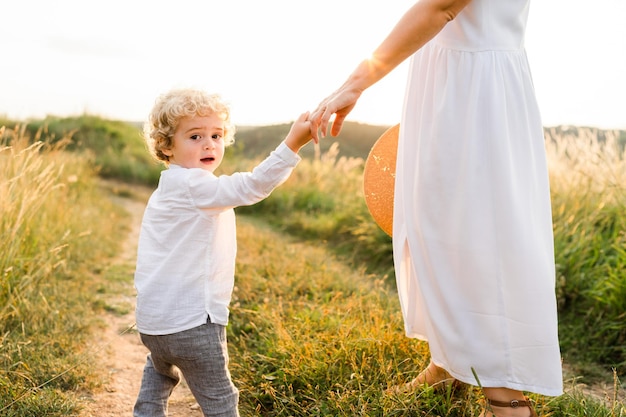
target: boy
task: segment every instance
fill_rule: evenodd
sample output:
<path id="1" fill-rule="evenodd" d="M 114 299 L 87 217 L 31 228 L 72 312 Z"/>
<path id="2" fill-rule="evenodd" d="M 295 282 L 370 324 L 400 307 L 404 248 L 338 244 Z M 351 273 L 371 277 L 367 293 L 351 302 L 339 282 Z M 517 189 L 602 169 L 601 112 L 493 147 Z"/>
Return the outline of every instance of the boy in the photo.
<path id="1" fill-rule="evenodd" d="M 230 379 L 225 327 L 228 321 L 228 308 L 234 284 L 236 237 L 234 207 L 253 204 L 267 197 L 273 189 L 286 180 L 300 159 L 297 153 L 311 138 L 307 112 L 301 115 L 294 123 L 284 141 L 251 172 L 217 176 L 213 174 L 223 159 L 225 147 L 233 143 L 235 129 L 230 120 L 230 110 L 219 96 L 186 89 L 172 91 L 158 98 L 144 129 L 146 141 L 153 155 L 169 167 L 161 173 L 160 180 L 146 207 L 139 240 L 135 284 L 137 291 L 136 319 L 142 342 L 150 351 L 144 368 L 141 388 L 134 409 L 134 417 L 149 417 L 166 416 L 168 397 L 183 375 L 205 416 L 238 416 L 238 391 Z"/>

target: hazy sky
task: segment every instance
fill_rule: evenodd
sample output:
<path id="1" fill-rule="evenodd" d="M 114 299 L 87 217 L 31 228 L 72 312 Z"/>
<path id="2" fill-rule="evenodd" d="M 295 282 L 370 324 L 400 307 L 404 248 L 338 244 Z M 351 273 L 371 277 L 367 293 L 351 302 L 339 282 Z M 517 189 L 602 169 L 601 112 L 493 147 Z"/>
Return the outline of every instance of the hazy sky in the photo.
<path id="1" fill-rule="evenodd" d="M 314 108 L 319 101 L 340 85 L 359 61 L 370 54 L 414 0 L 318 0 L 314 2 L 297 0 L 189 0 L 167 1 L 129 0 L 22 0 L 3 2 L 0 29 L 0 114 L 21 119 L 49 114 L 62 116 L 88 113 L 116 119 L 143 121 L 158 94 L 175 87 L 197 87 L 222 94 L 231 104 L 234 123 L 241 125 L 259 125 L 289 122 L 303 112 Z M 568 124 L 626 129 L 626 26 L 622 21 L 626 13 L 626 0 L 534 0 L 531 6 L 526 45 L 545 126 Z M 373 124 L 391 124 L 399 122 L 407 67 L 404 63 L 385 79 L 367 91 L 351 115 L 350 120 Z"/>

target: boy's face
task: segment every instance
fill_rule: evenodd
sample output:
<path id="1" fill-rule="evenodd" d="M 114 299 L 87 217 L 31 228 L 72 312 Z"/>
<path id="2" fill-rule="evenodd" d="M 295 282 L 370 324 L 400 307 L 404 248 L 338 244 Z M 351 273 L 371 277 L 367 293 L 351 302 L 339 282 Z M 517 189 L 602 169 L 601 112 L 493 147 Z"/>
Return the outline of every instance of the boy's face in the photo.
<path id="1" fill-rule="evenodd" d="M 185 168 L 200 168 L 212 172 L 219 166 L 222 161 L 224 154 L 224 122 L 216 113 L 208 116 L 198 116 L 181 119 L 173 137 L 173 145 L 171 149 L 165 150 L 162 152 L 169 157 L 169 162 Z"/>

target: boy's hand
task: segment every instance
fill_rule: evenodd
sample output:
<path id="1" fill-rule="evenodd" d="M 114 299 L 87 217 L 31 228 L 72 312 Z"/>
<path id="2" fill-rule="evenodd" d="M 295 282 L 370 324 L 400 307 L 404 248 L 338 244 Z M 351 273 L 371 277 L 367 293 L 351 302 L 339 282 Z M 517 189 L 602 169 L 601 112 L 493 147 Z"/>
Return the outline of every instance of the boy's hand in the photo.
<path id="1" fill-rule="evenodd" d="M 297 120 L 293 123 L 290 130 L 285 139 L 285 143 L 293 152 L 298 153 L 301 147 L 308 143 L 312 138 L 311 134 L 310 121 L 308 120 L 309 112 L 305 112 L 299 116 Z"/>

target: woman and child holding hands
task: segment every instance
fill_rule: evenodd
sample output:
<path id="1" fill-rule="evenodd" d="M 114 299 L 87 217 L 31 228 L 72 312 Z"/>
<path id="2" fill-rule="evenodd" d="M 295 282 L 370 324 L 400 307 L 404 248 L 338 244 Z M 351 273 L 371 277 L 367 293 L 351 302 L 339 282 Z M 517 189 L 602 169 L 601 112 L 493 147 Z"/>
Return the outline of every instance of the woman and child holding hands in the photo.
<path id="1" fill-rule="evenodd" d="M 400 391 L 457 381 L 475 385 L 477 375 L 487 398 L 482 417 L 537 416 L 524 391 L 555 397 L 563 392 L 557 328 L 554 255 L 549 188 L 542 126 L 523 43 L 530 0 L 420 0 L 408 10 L 367 61 L 360 63 L 342 86 L 321 102 L 314 112 L 301 114 L 279 146 L 251 172 L 214 176 L 234 133 L 229 109 L 219 96 L 193 90 L 174 90 L 158 98 L 144 129 L 153 156 L 168 165 L 146 207 L 139 242 L 135 284 L 137 291 L 136 325 L 149 352 L 133 416 L 166 416 L 169 396 L 183 375 L 205 416 L 238 416 L 238 391 L 230 379 L 225 329 L 234 282 L 236 239 L 234 207 L 258 203 L 286 180 L 299 161 L 298 149 L 330 131 L 335 136 L 362 93 L 407 59 L 411 60 L 400 127 L 396 172 L 393 233 L 394 267 L 407 336 L 429 341 L 431 364 Z"/>

